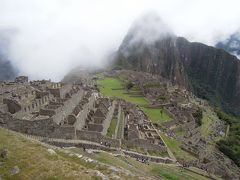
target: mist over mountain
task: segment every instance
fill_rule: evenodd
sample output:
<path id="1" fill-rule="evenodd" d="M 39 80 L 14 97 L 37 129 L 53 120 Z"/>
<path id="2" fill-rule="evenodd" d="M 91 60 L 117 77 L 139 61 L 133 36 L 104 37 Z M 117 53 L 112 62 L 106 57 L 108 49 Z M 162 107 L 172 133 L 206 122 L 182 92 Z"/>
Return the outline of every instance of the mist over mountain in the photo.
<path id="1" fill-rule="evenodd" d="M 140 37 L 138 32 L 136 37 L 134 28 L 132 27 L 124 39 L 116 55 L 116 66 L 131 69 L 138 71 L 142 71 L 160 75 L 170 80 L 174 84 L 178 84 L 185 87 L 193 92 L 200 97 L 210 100 L 211 103 L 222 106 L 227 111 L 236 115 L 240 115 L 239 105 L 240 107 L 240 61 L 234 56 L 221 49 L 217 49 L 213 47 L 200 43 L 194 42 L 190 42 L 186 39 L 182 37 L 178 37 L 170 33 L 165 32 L 163 36 L 156 36 L 155 40 L 150 43 L 144 37 Z M 144 20 L 145 22 L 146 16 L 142 20 L 142 26 L 137 27 L 138 31 L 145 31 Z M 148 21 L 154 21 L 158 18 L 151 15 L 147 17 Z M 160 32 L 167 27 L 163 26 L 162 27 L 158 27 Z M 134 41 L 131 39 L 139 39 Z"/>
<path id="2" fill-rule="evenodd" d="M 116 51 L 129 28 L 136 18 L 148 12 L 154 12 L 167 22 L 169 27 L 163 31 L 171 29 L 176 35 L 185 37 L 192 41 L 204 42 L 209 45 L 214 45 L 218 42 L 220 37 L 229 35 L 236 31 L 239 25 L 240 10 L 236 0 L 222 1 L 212 0 L 211 2 L 206 0 L 198 1 L 174 0 L 169 1 L 163 0 L 134 0 L 130 1 L 126 0 L 117 1 L 107 0 L 101 1 L 55 0 L 51 1 L 47 0 L 36 1 L 28 0 L 12 0 L 0 1 L 0 28 L 9 28 L 16 29 L 17 35 L 11 38 L 10 50 L 8 56 L 14 66 L 18 68 L 20 73 L 29 76 L 30 79 L 43 79 L 61 80 L 69 71 L 77 66 L 82 66 L 86 67 L 95 65 L 101 68 L 105 65 L 106 56 L 113 51 Z M 146 23 L 144 35 L 151 43 L 151 37 L 159 36 L 159 31 L 149 31 L 149 27 L 157 29 L 160 22 L 158 17 L 150 24 L 146 18 L 145 23 Z M 142 36 L 136 33 L 135 36 Z"/>
<path id="3" fill-rule="evenodd" d="M 218 48 L 219 48 L 223 49 L 232 54 L 238 56 L 236 57 L 240 58 L 240 32 L 237 32 L 231 35 L 226 39 L 222 41 L 217 43 L 216 46 Z"/>
<path id="4" fill-rule="evenodd" d="M 8 30 L 4 29 L 5 30 L 0 30 L 0 81 L 11 80 L 12 80 L 16 77 L 17 73 L 17 69 L 14 67 L 9 59 L 8 55 L 9 51 L 10 37 L 12 35 L 12 31 L 7 29 Z"/>

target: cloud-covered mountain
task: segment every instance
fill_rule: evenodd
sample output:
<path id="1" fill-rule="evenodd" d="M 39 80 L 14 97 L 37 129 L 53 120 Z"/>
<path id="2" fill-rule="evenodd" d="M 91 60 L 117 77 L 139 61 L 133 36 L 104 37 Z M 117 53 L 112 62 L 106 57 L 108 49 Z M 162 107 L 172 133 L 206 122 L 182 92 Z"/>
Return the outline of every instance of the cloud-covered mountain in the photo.
<path id="1" fill-rule="evenodd" d="M 140 38 L 138 37 L 132 27 L 124 39 L 116 55 L 116 66 L 120 66 L 126 68 L 158 74 L 170 80 L 172 83 L 181 85 L 193 91 L 196 95 L 209 100 L 214 104 L 221 105 L 225 110 L 235 114 L 240 115 L 240 61 L 234 56 L 221 49 L 219 49 L 200 43 L 194 42 L 190 42 L 186 39 L 182 37 L 178 37 L 170 33 L 165 32 L 163 36 L 158 37 L 150 43 L 145 40 L 145 33 L 139 33 L 143 36 Z M 138 31 L 143 32 L 148 24 L 152 23 L 144 23 L 144 17 L 142 22 L 141 18 L 137 24 L 142 24 L 142 26 L 138 26 Z M 148 21 L 155 21 L 156 17 L 152 16 L 148 16 Z M 166 27 L 158 27 L 161 32 Z M 132 42 L 132 39 L 142 39 L 137 41 Z M 148 30 L 152 26 L 147 26 Z M 165 23 L 158 23 L 163 25 Z"/>

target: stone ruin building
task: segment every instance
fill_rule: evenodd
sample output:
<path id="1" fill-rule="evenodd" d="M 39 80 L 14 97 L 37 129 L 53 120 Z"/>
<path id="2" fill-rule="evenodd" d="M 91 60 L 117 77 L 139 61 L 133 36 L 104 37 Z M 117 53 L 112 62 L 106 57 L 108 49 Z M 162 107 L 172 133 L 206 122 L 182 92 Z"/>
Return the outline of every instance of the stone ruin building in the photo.
<path id="1" fill-rule="evenodd" d="M 100 141 L 100 138 L 103 138 L 106 133 L 106 129 L 109 127 L 115 106 L 115 102 L 107 98 L 103 98 L 99 96 L 98 92 L 91 87 L 81 83 L 78 84 L 74 83 L 56 83 L 49 80 L 33 81 L 28 82 L 28 77 L 22 76 L 16 78 L 14 82 L 2 82 L 0 85 L 0 126 L 14 130 L 22 133 L 52 138 L 75 139 L 87 138 L 87 140 Z M 88 131 L 91 135 L 87 134 Z"/>
<path id="2" fill-rule="evenodd" d="M 167 149 L 157 130 L 154 127 L 151 121 L 150 120 L 140 108 L 133 104 L 129 103 L 124 103 L 123 107 L 124 115 L 125 113 L 124 128 L 124 139 L 126 143 L 127 146 L 132 147 L 138 147 L 142 148 L 146 150 L 151 150 L 161 152 L 165 152 L 168 150 Z"/>

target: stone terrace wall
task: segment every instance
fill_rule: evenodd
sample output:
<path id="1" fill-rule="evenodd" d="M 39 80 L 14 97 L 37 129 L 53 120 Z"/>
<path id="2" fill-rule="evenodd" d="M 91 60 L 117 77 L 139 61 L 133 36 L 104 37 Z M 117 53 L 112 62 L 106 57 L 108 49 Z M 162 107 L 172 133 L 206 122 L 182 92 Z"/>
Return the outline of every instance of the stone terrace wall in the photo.
<path id="1" fill-rule="evenodd" d="M 81 130 L 85 124 L 86 119 L 89 112 L 89 110 L 93 109 L 93 108 L 95 101 L 95 97 L 93 93 L 89 98 L 88 100 L 90 101 L 82 107 L 82 109 L 77 116 L 77 120 L 75 124 L 73 125 L 75 126 L 77 130 Z"/>
<path id="2" fill-rule="evenodd" d="M 134 158 L 147 159 L 150 161 L 158 163 L 164 163 L 169 164 L 174 162 L 173 160 L 168 158 L 164 158 L 153 156 L 145 155 L 129 151 L 127 151 L 123 150 L 123 152 L 124 154 Z"/>
<path id="3" fill-rule="evenodd" d="M 136 139 L 131 141 L 127 140 L 122 140 L 122 144 L 123 144 L 129 148 L 131 148 L 138 147 L 143 148 L 147 150 L 151 150 L 163 152 L 167 152 L 167 148 L 164 146 L 154 144 L 150 143 L 146 140 L 142 139 Z"/>
<path id="4" fill-rule="evenodd" d="M 77 129 L 76 134 L 77 139 L 85 140 L 94 142 L 101 143 L 101 142 L 104 143 L 106 142 L 111 143 L 111 147 L 120 147 L 120 140 L 116 139 L 114 139 L 107 137 L 103 136 L 101 133 L 97 132 L 87 131 L 82 130 L 78 130 Z"/>
<path id="5" fill-rule="evenodd" d="M 104 146 L 105 145 L 96 144 L 89 142 L 83 143 L 85 142 L 80 142 L 72 141 L 72 142 L 68 140 L 66 141 L 51 140 L 47 140 L 43 142 L 56 146 L 61 147 L 75 147 L 79 148 L 94 149 L 106 151 L 114 151 L 118 150 L 115 148 L 111 148 Z"/>
<path id="6" fill-rule="evenodd" d="M 75 136 L 75 131 L 74 127 L 68 126 L 60 126 L 54 123 L 52 119 L 53 118 L 48 118 L 44 119 L 31 121 L 29 120 L 16 119 L 14 118 L 10 115 L 6 113 L 2 113 L 0 116 L 1 121 L 0 126 L 19 132 L 26 134 L 28 134 L 40 136 L 55 138 L 60 138 L 67 139 L 74 138 Z"/>
<path id="7" fill-rule="evenodd" d="M 63 118 L 67 117 L 67 115 L 71 114 L 73 110 L 78 104 L 82 98 L 84 90 L 83 92 L 83 90 L 79 90 L 77 93 L 73 94 L 71 98 L 64 102 L 64 105 L 60 107 L 55 111 L 56 113 L 53 117 L 53 121 L 57 123 L 58 125 L 63 119 Z"/>

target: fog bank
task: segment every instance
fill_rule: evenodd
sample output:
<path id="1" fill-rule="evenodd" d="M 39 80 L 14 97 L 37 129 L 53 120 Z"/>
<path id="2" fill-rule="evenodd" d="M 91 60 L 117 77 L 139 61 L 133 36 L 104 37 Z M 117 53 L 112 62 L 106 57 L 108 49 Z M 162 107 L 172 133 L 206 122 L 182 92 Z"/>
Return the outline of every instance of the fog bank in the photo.
<path id="1" fill-rule="evenodd" d="M 100 67 L 104 65 L 104 61 L 109 54 L 116 51 L 135 19 L 149 12 L 155 12 L 166 23 L 173 33 L 179 36 L 184 36 L 192 41 L 200 41 L 213 46 L 217 41 L 225 38 L 230 34 L 236 31 L 240 26 L 239 22 L 240 16 L 239 6 L 240 2 L 236 0 L 209 1 L 205 0 L 134 0 L 123 0 L 119 1 L 111 0 L 91 0 L 87 1 L 77 0 L 0 0 L 0 34 L 2 29 L 9 29 L 14 32 L 10 39 L 8 55 L 13 65 L 19 69 L 20 74 L 24 74 L 29 76 L 33 79 L 50 78 L 54 80 L 60 80 L 69 70 L 79 66 L 86 67 L 93 66 Z"/>

